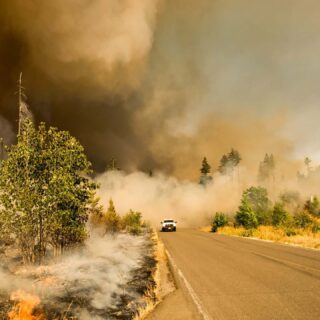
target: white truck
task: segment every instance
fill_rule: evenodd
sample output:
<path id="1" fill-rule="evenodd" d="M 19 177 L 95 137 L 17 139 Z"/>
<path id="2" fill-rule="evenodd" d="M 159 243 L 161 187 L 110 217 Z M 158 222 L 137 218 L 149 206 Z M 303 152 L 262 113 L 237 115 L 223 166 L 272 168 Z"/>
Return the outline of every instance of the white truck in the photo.
<path id="1" fill-rule="evenodd" d="M 176 221 L 172 219 L 166 219 L 162 221 L 161 222 L 161 231 L 163 232 L 167 231 L 171 231 L 175 232 L 176 231 L 176 227 L 177 221 Z"/>

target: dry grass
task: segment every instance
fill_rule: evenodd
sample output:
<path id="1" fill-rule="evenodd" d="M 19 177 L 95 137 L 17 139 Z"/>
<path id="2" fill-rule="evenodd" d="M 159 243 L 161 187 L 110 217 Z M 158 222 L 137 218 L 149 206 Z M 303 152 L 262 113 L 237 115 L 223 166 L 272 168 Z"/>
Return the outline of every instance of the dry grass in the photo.
<path id="1" fill-rule="evenodd" d="M 160 275 L 159 261 L 165 261 L 166 257 L 164 246 L 160 240 L 156 231 L 153 231 L 153 236 L 152 238 L 155 243 L 155 250 L 154 252 L 157 263 L 153 276 L 155 282 L 155 286 L 153 288 L 149 288 L 145 294 L 144 299 L 145 304 L 144 307 L 139 309 L 136 315 L 132 320 L 143 320 L 153 311 L 157 304 L 161 301 L 160 291 L 161 273 Z"/>
<path id="2" fill-rule="evenodd" d="M 320 248 L 320 233 L 312 233 L 312 231 L 308 229 L 295 228 L 291 228 L 289 230 L 282 228 L 278 228 L 271 226 L 260 226 L 256 229 L 251 230 L 247 230 L 241 227 L 236 228 L 228 226 L 219 229 L 218 232 L 220 234 L 236 236 L 255 238 L 288 244 L 297 245 L 304 247 L 311 248 Z"/>

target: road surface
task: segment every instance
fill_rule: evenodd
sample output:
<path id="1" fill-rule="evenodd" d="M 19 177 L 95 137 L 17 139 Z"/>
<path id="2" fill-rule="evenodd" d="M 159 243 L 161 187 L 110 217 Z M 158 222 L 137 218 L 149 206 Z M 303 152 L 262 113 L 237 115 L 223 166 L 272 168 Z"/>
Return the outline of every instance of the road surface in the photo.
<path id="1" fill-rule="evenodd" d="M 164 243 L 176 273 L 184 289 L 180 296 L 168 297 L 168 301 L 164 301 L 164 307 L 160 306 L 151 319 L 159 319 L 170 316 L 170 320 L 179 319 L 195 319 L 195 309 L 198 314 L 196 318 L 211 319 L 301 319 L 305 320 L 320 319 L 320 251 L 306 249 L 250 239 L 231 237 L 203 232 L 195 230 L 180 229 L 175 233 L 160 233 L 160 237 Z M 185 302 L 180 302 L 183 294 Z M 189 316 L 185 308 L 190 308 Z M 180 313 L 187 313 L 182 318 Z"/>

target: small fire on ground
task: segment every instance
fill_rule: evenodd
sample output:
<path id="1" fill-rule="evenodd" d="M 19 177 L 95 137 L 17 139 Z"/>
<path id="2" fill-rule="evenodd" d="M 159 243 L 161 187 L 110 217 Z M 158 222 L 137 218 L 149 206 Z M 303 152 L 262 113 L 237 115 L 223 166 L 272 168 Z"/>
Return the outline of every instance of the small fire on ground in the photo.
<path id="1" fill-rule="evenodd" d="M 45 320 L 45 317 L 42 315 L 34 315 L 35 308 L 40 304 L 40 299 L 37 295 L 30 294 L 22 290 L 18 290 L 14 292 L 11 295 L 10 299 L 16 302 L 12 309 L 8 314 L 8 319 L 11 320 Z"/>

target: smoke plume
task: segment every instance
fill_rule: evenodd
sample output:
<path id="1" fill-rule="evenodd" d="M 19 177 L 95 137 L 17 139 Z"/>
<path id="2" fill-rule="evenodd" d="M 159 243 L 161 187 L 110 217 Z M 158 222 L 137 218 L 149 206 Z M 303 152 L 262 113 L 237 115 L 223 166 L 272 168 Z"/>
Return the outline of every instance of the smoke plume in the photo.
<path id="1" fill-rule="evenodd" d="M 96 170 L 102 172 L 112 157 L 117 158 L 121 168 L 130 171 L 155 169 L 183 178 L 195 178 L 198 173 L 198 164 L 206 154 L 215 168 L 221 155 L 232 147 L 239 149 L 245 165 L 256 172 L 258 164 L 266 152 L 275 154 L 276 158 L 294 162 L 308 155 L 319 161 L 320 132 L 317 128 L 320 74 L 318 66 L 320 47 L 318 32 L 320 25 L 318 17 L 319 4 L 316 0 L 298 1 L 275 1 L 231 0 L 227 2 L 203 0 L 183 0 L 172 1 L 156 0 L 130 1 L 102 0 L 86 1 L 60 0 L 52 2 L 12 0 L 0 3 L 0 113 L 16 128 L 17 117 L 15 88 L 20 70 L 24 75 L 24 85 L 37 121 L 45 120 L 51 124 L 70 131 L 84 144 Z"/>

